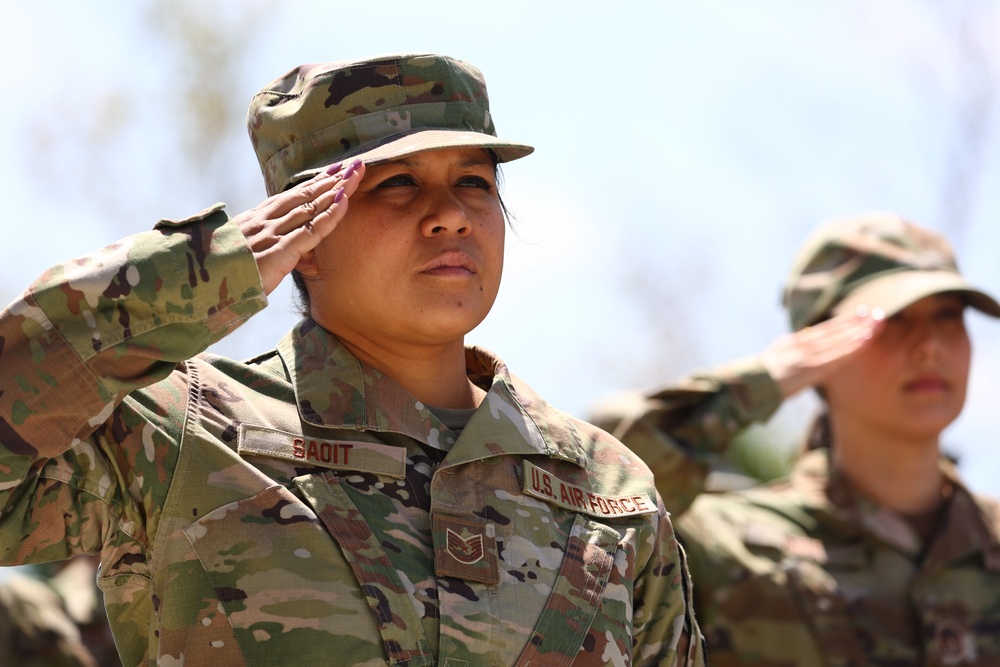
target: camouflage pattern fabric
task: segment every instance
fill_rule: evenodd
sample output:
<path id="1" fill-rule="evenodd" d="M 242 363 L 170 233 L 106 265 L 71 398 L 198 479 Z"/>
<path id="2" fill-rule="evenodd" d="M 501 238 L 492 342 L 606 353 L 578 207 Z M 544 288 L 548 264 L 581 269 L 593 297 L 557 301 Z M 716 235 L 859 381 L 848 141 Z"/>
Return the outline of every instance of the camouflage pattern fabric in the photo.
<path id="1" fill-rule="evenodd" d="M 788 276 L 782 295 L 783 306 L 787 309 L 793 331 L 815 324 L 838 312 L 838 306 L 856 306 L 861 303 L 882 308 L 888 316 L 927 295 L 948 291 L 960 293 L 970 305 L 995 317 L 1000 317 L 1000 305 L 988 294 L 968 284 L 959 272 L 952 247 L 943 235 L 921 227 L 891 212 L 874 211 L 855 216 L 830 220 L 814 230 L 798 253 Z"/>
<path id="2" fill-rule="evenodd" d="M 594 407 L 596 422 L 625 444 L 650 466 L 667 510 L 677 517 L 706 489 L 706 481 L 716 456 L 725 451 L 736 433 L 754 423 L 766 421 L 781 405 L 782 397 L 779 389 L 754 357 L 735 361 L 708 372 L 690 375 L 675 384 L 647 394 L 633 393 Z"/>
<path id="3" fill-rule="evenodd" d="M 974 498 L 943 461 L 942 466 L 951 481 L 951 496 L 938 532 L 925 544 L 905 518 L 858 497 L 843 480 L 830 476 L 827 451 L 813 451 L 801 458 L 789 479 L 752 490 L 700 497 L 676 525 L 689 554 L 698 614 L 705 628 L 713 665 L 869 665 L 876 667 L 931 665 L 1000 665 L 1000 539 L 1000 507 L 990 500 Z"/>
<path id="4" fill-rule="evenodd" d="M 84 642 L 80 630 L 65 608 L 64 602 L 56 592 L 42 580 L 22 575 L 15 575 L 0 585 L 0 665 L 27 667 L 99 667 L 99 663 Z"/>
<path id="5" fill-rule="evenodd" d="M 458 437 L 390 378 L 362 364 L 318 325 L 306 319 L 269 352 L 245 363 L 199 353 L 266 305 L 254 262 L 239 230 L 216 207 L 188 221 L 171 222 L 49 271 L 0 316 L 0 383 L 0 559 L 5 564 L 62 559 L 78 552 L 101 554 L 100 582 L 124 664 L 199 665 L 351 664 L 356 665 L 704 665 L 703 642 L 692 612 L 687 566 L 646 465 L 604 432 L 550 408 L 487 351 L 468 349 L 469 377 L 489 393 Z"/>
<path id="6" fill-rule="evenodd" d="M 0 665 L 26 667 L 114 667 L 121 664 L 108 625 L 102 599 L 96 585 L 96 564 L 88 557 L 78 557 L 64 563 L 58 570 L 52 565 L 32 567 L 27 574 L 15 574 L 0 584 Z"/>
<path id="7" fill-rule="evenodd" d="M 842 480 L 830 477 L 826 451 L 816 451 L 801 457 L 789 479 L 747 491 L 700 495 L 682 515 L 703 476 L 688 484 L 689 495 L 665 498 L 688 556 L 694 585 L 695 607 L 713 666 L 758 665 L 769 667 L 967 665 L 1000 665 L 1000 507 L 993 501 L 971 495 L 944 460 L 942 464 L 952 492 L 940 528 L 926 543 L 903 517 L 863 500 Z M 654 468 L 657 486 L 667 493 L 678 486 L 677 475 L 696 475 L 744 426 L 767 419 L 781 403 L 780 392 L 760 365 L 751 359 L 697 375 L 621 410 L 614 432 Z"/>
<path id="8" fill-rule="evenodd" d="M 476 146 L 492 150 L 500 163 L 529 155 L 534 148 L 498 138 L 490 111 L 485 79 L 481 71 L 469 63 L 438 54 L 389 54 L 379 57 L 353 61 L 301 65 L 273 81 L 253 97 L 247 115 L 248 131 L 270 196 L 285 189 L 289 184 L 306 179 L 334 162 L 361 155 L 368 166 L 420 150 Z"/>

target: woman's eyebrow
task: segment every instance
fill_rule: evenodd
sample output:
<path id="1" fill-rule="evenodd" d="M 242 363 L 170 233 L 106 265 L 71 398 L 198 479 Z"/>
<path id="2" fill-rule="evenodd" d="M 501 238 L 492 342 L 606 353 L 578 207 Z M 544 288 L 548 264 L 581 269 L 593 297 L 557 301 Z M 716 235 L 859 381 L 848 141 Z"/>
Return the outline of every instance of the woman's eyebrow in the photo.
<path id="1" fill-rule="evenodd" d="M 474 157 L 470 157 L 460 162 L 459 166 L 463 167 L 486 166 L 493 167 L 495 163 L 487 156 L 485 155 L 481 157 L 478 156 Z"/>
<path id="2" fill-rule="evenodd" d="M 372 166 L 373 170 L 383 166 L 396 165 L 400 165 L 409 168 L 420 168 L 426 163 L 418 158 L 408 156 L 397 159 L 389 160 Z M 463 167 L 486 166 L 493 167 L 493 162 L 487 154 L 482 156 L 471 156 L 458 162 L 458 166 Z"/>
<path id="3" fill-rule="evenodd" d="M 387 167 L 396 166 L 401 166 L 409 168 L 415 168 L 421 166 L 422 163 L 418 160 L 414 160 L 406 158 L 402 158 L 398 159 L 395 159 L 382 162 L 368 167 L 371 170 L 376 170 Z"/>

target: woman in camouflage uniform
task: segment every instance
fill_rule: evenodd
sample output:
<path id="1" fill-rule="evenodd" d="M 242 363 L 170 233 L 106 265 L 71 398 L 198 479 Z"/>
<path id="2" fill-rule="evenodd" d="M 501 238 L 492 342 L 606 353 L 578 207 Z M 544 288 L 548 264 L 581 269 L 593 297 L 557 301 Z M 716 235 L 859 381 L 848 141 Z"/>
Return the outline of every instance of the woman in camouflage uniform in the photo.
<path id="1" fill-rule="evenodd" d="M 695 580 L 695 604 L 713 665 L 867 665 L 1000 665 L 1000 512 L 994 501 L 971 494 L 940 450 L 940 433 L 961 414 L 972 352 L 963 317 L 966 306 L 1000 317 L 998 302 L 962 279 L 946 239 L 891 214 L 873 213 L 823 224 L 807 241 L 792 270 L 784 294 L 794 333 L 781 338 L 760 355 L 692 376 L 679 384 L 653 393 L 616 418 L 616 435 L 651 464 L 668 508 L 677 516 L 695 499 L 689 510 L 676 522 Z M 789 477 L 751 490 L 697 496 L 708 462 L 749 424 L 767 420 L 785 399 L 810 385 L 819 391 L 825 410 L 811 433 L 809 449 L 797 460 Z"/>
<path id="2" fill-rule="evenodd" d="M 548 406 L 488 351 L 464 345 L 464 336 L 488 314 L 500 283 L 505 223 L 497 188 L 497 164 L 525 156 L 532 148 L 496 138 L 481 72 L 466 63 L 435 55 L 404 55 L 296 68 L 254 97 L 247 122 L 271 198 L 230 220 L 218 206 L 187 220 L 171 221 L 47 273 L 0 316 L 0 554 L 5 564 L 60 559 L 79 552 L 101 554 L 100 584 L 124 664 L 171 665 L 494 665 L 703 664 L 702 641 L 687 598 L 689 579 L 670 524 L 645 464 L 609 436 Z M 307 317 L 270 351 L 244 363 L 200 353 L 265 306 L 266 296 L 293 270 L 307 298 Z"/>

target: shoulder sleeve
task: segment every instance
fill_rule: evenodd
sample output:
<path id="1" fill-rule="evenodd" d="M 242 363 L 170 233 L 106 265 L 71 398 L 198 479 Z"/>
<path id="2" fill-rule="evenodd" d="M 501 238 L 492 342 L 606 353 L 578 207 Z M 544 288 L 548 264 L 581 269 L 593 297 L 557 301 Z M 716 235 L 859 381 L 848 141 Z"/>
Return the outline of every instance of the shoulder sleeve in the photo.
<path id="1" fill-rule="evenodd" d="M 33 512 L 53 499 L 81 504 L 61 508 L 67 519 L 87 526 L 87 517 L 72 515 L 83 508 L 83 496 L 110 499 L 129 476 L 123 469 L 130 457 L 96 449 L 96 443 L 131 443 L 149 448 L 162 433 L 136 422 L 124 423 L 119 407 L 129 393 L 167 377 L 180 362 L 196 355 L 267 305 L 254 260 L 242 234 L 217 205 L 186 221 L 162 221 L 155 230 L 132 236 L 96 252 L 51 268 L 0 314 L 0 515 L 0 544 L 16 545 L 28 531 L 47 529 L 30 518 Z M 40 471 L 51 463 L 63 470 L 58 481 L 76 490 L 65 497 L 40 479 Z M 35 560 L 28 554 L 12 548 L 0 550 L 2 562 Z M 163 408 L 151 404 L 146 410 L 130 411 L 130 419 L 163 412 Z M 71 536 L 73 528 L 59 525 L 60 535 Z"/>
<path id="2" fill-rule="evenodd" d="M 684 553 L 679 544 L 670 517 L 655 488 L 648 466 L 636 455 L 606 433 L 588 424 L 577 422 L 576 426 L 592 448 L 587 458 L 593 473 L 591 483 L 594 489 L 613 496 L 640 494 L 647 495 L 655 509 L 640 515 L 643 524 L 636 537 L 636 564 L 633 597 L 634 648 L 633 660 L 635 665 L 678 665 L 700 667 L 706 664 L 704 639 L 695 617 L 692 596 L 692 583 Z"/>
<path id="3" fill-rule="evenodd" d="M 753 423 L 766 421 L 780 406 L 782 399 L 778 386 L 756 359 L 745 359 L 685 378 L 675 385 L 665 387 L 627 403 L 612 417 L 604 416 L 614 435 L 647 463 L 653 472 L 657 487 L 668 511 L 675 515 L 682 513 L 703 489 L 712 458 L 725 450 L 738 433 Z"/>
<path id="4" fill-rule="evenodd" d="M 649 559 L 637 578 L 634 597 L 636 601 L 635 618 L 635 665 L 670 665 L 701 667 L 707 664 L 705 641 L 696 618 L 693 596 L 692 578 L 688 568 L 686 556 L 678 541 L 669 517 L 658 498 L 658 513 L 654 519 L 656 528 Z"/>

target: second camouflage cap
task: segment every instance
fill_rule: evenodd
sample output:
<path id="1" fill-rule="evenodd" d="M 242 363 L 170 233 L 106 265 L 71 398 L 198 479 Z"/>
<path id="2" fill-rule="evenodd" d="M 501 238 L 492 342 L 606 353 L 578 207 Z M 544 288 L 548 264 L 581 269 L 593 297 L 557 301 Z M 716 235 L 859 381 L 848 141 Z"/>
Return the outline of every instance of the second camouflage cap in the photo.
<path id="1" fill-rule="evenodd" d="M 501 163 L 531 154 L 533 147 L 498 139 L 490 111 L 484 76 L 475 66 L 450 57 L 432 54 L 394 54 L 346 62 L 302 65 L 272 82 L 253 97 L 247 114 L 248 128 L 269 195 L 282 191 L 291 184 L 314 175 L 329 164 L 358 156 L 368 163 L 398 158 L 422 150 L 476 146 L 493 150 Z"/>
<path id="2" fill-rule="evenodd" d="M 1000 304 L 985 292 L 970 285 L 959 273 L 951 246 L 944 237 L 888 212 L 872 212 L 853 217 L 833 220 L 822 225 L 807 239 L 792 268 L 784 290 L 783 303 L 788 310 L 793 331 L 802 329 L 838 313 L 853 310 L 863 305 L 871 309 L 880 307 L 888 317 L 920 299 L 937 293 L 954 292 L 961 294 L 968 304 L 992 316 L 1000 317 Z"/>

